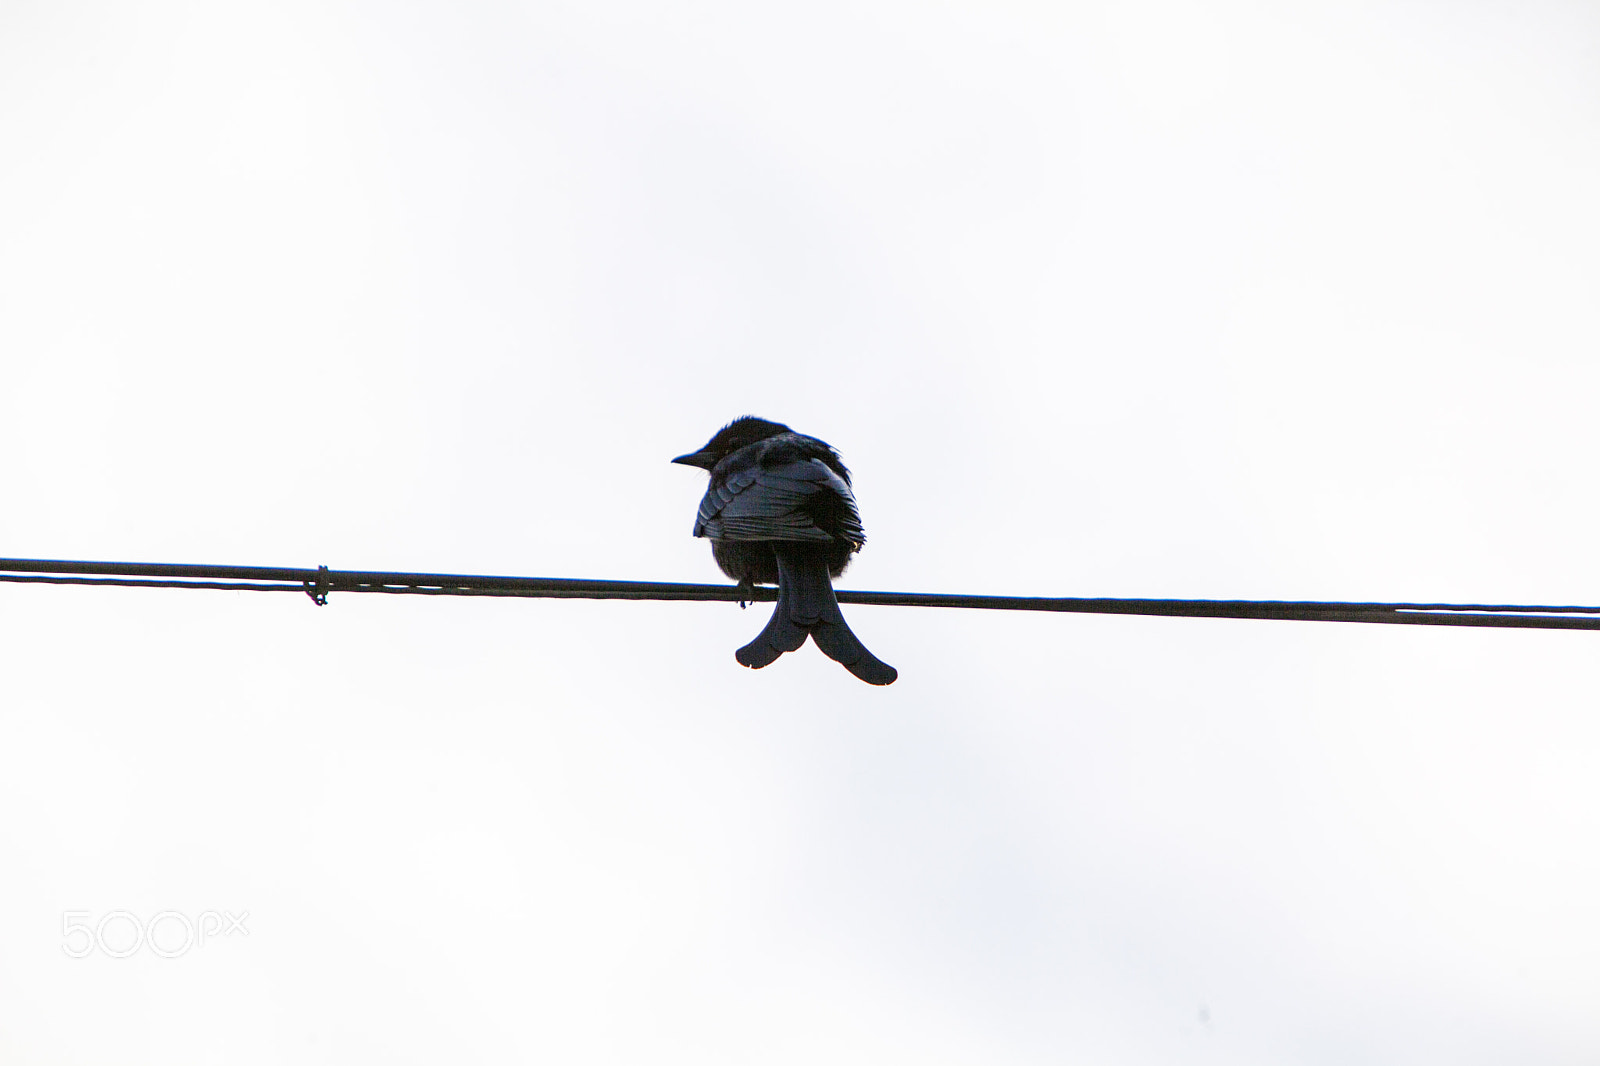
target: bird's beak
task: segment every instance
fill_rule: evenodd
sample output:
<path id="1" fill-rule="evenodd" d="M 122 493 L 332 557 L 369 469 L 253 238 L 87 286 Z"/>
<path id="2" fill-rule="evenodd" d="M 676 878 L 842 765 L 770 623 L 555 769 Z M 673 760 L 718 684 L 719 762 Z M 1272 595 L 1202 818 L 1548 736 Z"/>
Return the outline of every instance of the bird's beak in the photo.
<path id="1" fill-rule="evenodd" d="M 672 463 L 699 467 L 709 471 L 715 465 L 716 459 L 704 451 L 682 455 L 671 460 Z"/>

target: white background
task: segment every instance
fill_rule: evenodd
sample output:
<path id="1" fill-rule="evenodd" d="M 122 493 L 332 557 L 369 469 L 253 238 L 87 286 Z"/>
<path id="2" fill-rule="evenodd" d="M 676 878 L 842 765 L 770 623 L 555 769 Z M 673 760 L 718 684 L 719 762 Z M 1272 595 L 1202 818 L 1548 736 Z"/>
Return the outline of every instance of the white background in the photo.
<path id="1" fill-rule="evenodd" d="M 1579 0 L 1092 4 L 0 3 L 0 555 L 698 581 L 721 580 L 690 526 L 704 475 L 666 462 L 747 412 L 829 439 L 852 465 L 870 540 L 844 587 L 1000 594 L 1600 602 L 1594 414 L 1600 383 L 1600 9 Z M 1600 1058 L 1600 636 L 1589 634 L 858 608 L 848 616 L 902 680 L 873 690 L 808 647 L 755 674 L 731 656 L 765 621 L 765 606 L 336 596 L 320 610 L 302 596 L 0 585 L 0 1058 L 9 1063 L 629 1062 L 1588 1063 Z M 62 913 L 249 911 L 248 930 L 170 958 L 67 957 Z"/>

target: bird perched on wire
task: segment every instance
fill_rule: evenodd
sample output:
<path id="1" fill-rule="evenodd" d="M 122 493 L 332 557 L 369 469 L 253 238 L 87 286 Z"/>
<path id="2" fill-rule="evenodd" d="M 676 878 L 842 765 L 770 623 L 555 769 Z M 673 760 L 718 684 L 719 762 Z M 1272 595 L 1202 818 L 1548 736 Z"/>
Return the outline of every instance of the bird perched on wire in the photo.
<path id="1" fill-rule="evenodd" d="M 764 668 L 784 653 L 799 649 L 809 635 L 823 652 L 869 684 L 886 685 L 896 681 L 897 671 L 867 650 L 844 622 L 829 578 L 839 577 L 866 539 L 847 470 L 835 449 L 820 439 L 793 432 L 787 425 L 745 416 L 726 425 L 700 450 L 674 458 L 673 462 L 709 470 L 710 483 L 699 507 L 693 535 L 711 539 L 714 559 L 724 573 L 752 592 L 754 584 L 778 584 L 778 599 L 771 619 L 755 640 L 736 651 L 737 662 L 754 669 Z"/>

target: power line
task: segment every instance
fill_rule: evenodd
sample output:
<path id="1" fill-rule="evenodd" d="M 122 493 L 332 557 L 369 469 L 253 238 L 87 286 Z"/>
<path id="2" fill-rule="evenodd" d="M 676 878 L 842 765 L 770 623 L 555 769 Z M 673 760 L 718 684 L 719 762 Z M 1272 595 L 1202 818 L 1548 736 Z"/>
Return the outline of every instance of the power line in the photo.
<path id="1" fill-rule="evenodd" d="M 236 566 L 17 559 L 0 559 L 0 581 L 72 585 L 303 592 L 322 605 L 333 592 L 433 595 L 683 601 L 774 601 L 776 589 L 725 585 L 372 571 Z M 840 603 L 1072 613 L 1554 629 L 1600 629 L 1600 607 L 1536 605 L 1043 597 L 1017 597 L 840 590 L 836 591 Z"/>

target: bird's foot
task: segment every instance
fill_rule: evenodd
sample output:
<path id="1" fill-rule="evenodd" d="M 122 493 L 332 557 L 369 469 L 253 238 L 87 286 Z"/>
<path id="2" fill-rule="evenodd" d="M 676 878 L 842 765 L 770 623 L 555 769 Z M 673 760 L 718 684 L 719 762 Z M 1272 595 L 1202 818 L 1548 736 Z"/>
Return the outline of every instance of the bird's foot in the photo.
<path id="1" fill-rule="evenodd" d="M 739 605 L 742 610 L 747 608 L 754 600 L 754 584 L 748 577 L 739 582 L 736 588 L 739 595 Z"/>

